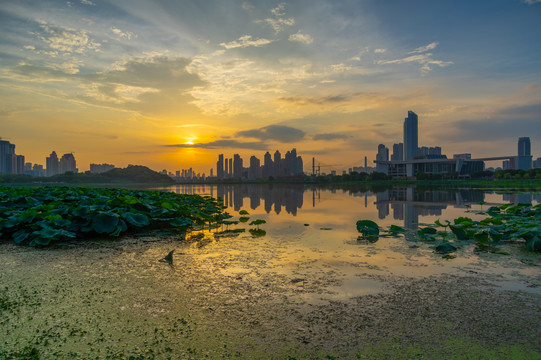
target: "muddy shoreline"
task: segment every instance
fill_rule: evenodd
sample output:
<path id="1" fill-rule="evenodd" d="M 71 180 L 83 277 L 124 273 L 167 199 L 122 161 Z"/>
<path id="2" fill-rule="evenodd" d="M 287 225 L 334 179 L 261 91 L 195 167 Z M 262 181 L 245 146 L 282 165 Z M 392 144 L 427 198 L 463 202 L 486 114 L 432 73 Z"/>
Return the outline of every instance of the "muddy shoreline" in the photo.
<path id="1" fill-rule="evenodd" d="M 139 359 L 214 358 L 289 359 L 354 358 L 508 358 L 511 353 L 517 358 L 532 359 L 541 358 L 541 295 L 536 292 L 504 290 L 474 271 L 434 276 L 412 277 L 373 272 L 372 264 L 358 263 L 316 266 L 309 261 L 300 261 L 291 272 L 280 271 L 280 247 L 288 251 L 287 244 L 276 244 L 275 248 L 268 247 L 264 240 L 242 235 L 236 238 L 218 239 L 206 236 L 198 241 L 185 242 L 175 236 L 163 237 L 126 238 L 113 242 L 98 241 L 67 248 L 39 250 L 7 244 L 0 244 L 1 315 L 0 330 L 4 335 L 0 341 L 0 358 L 16 357 L 34 348 L 42 359 L 64 358 L 105 359 L 134 357 Z M 357 271 L 355 279 L 370 284 L 364 294 L 344 298 L 335 296 L 335 289 L 343 282 L 342 265 L 354 266 Z M 173 264 L 158 261 L 174 249 Z M 539 267 L 538 256 L 524 267 Z M 530 280 L 532 290 L 539 286 L 539 278 Z"/>

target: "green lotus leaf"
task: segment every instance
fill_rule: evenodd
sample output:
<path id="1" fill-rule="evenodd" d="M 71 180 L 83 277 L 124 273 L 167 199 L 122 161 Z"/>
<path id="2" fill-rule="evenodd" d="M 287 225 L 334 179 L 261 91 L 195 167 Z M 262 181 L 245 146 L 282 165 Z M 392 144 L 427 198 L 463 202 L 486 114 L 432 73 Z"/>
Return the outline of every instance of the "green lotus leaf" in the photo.
<path id="1" fill-rule="evenodd" d="M 437 246 L 436 245 L 435 251 L 438 253 L 443 254 L 447 254 L 453 252 L 454 252 L 458 249 L 456 247 L 449 243 L 444 243 Z"/>
<path id="2" fill-rule="evenodd" d="M 370 220 L 360 220 L 356 222 L 356 226 L 358 231 L 359 232 L 366 236 L 376 236 L 376 238 L 379 234 L 379 226 L 374 222 Z"/>
<path id="3" fill-rule="evenodd" d="M 142 227 L 150 225 L 150 221 L 146 215 L 142 214 L 132 213 L 130 212 L 126 212 L 122 214 L 122 218 L 128 223 L 137 227 Z"/>
<path id="4" fill-rule="evenodd" d="M 92 218 L 92 227 L 94 231 L 100 234 L 111 233 L 115 231 L 119 222 L 120 218 L 118 214 L 110 212 L 101 212 L 97 214 Z"/>

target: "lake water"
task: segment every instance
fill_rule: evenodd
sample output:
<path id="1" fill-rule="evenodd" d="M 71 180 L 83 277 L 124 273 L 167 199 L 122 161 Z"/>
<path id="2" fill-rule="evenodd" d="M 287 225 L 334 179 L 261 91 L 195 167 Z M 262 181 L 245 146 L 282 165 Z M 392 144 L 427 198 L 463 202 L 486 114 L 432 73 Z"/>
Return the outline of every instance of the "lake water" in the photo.
<path id="1" fill-rule="evenodd" d="M 509 194 L 470 190 L 418 190 L 414 188 L 395 188 L 377 192 L 354 188 L 335 189 L 306 187 L 302 185 L 176 185 L 162 190 L 185 194 L 197 194 L 219 197 L 227 207 L 226 211 L 238 220 L 240 210 L 248 210 L 250 221 L 232 227 L 245 228 L 247 232 L 207 249 L 207 255 L 230 253 L 232 261 L 220 270 L 232 276 L 254 276 L 254 272 L 286 275 L 302 285 L 306 279 L 326 279 L 325 293 L 303 293 L 305 302 L 314 303 L 335 300 L 340 300 L 381 291 L 387 276 L 399 276 L 413 278 L 436 276 L 444 274 L 484 277 L 488 285 L 511 290 L 520 290 L 541 294 L 541 269 L 538 254 L 527 253 L 519 244 L 503 245 L 501 249 L 510 252 L 508 256 L 476 251 L 474 245 L 459 248 L 454 259 L 443 259 L 441 254 L 435 253 L 430 243 L 421 242 L 410 236 L 381 237 L 375 242 L 361 240 L 356 229 L 356 221 L 363 219 L 373 220 L 383 228 L 394 224 L 413 230 L 437 220 L 451 220 L 464 215 L 479 220 L 487 216 L 467 212 L 512 202 L 537 204 L 541 199 L 539 194 Z M 262 238 L 249 235 L 249 222 L 260 218 L 267 222 L 260 227 L 267 232 Z M 257 254 L 255 263 L 243 257 L 248 253 Z"/>

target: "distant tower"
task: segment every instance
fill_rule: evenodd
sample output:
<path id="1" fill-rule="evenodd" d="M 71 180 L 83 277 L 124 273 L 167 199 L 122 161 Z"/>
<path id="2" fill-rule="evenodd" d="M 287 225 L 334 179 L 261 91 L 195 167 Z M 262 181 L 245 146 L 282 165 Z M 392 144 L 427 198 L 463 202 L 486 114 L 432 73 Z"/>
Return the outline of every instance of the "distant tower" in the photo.
<path id="1" fill-rule="evenodd" d="M 518 169 L 525 170 L 529 170 L 532 168 L 532 164 L 531 145 L 529 137 L 520 137 L 518 140 L 518 155 L 517 164 Z"/>
<path id="2" fill-rule="evenodd" d="M 223 179 L 224 177 L 224 156 L 223 154 L 219 154 L 219 157 L 217 163 L 217 172 L 216 172 L 218 180 L 219 179 Z"/>
<path id="3" fill-rule="evenodd" d="M 59 160 L 55 151 L 53 151 L 50 155 L 50 156 L 46 158 L 46 170 L 47 176 L 51 176 L 55 175 L 59 173 Z"/>
<path id="4" fill-rule="evenodd" d="M 263 177 L 267 177 L 272 176 L 273 172 L 273 163 L 271 154 L 267 151 L 264 156 L 263 176 Z"/>
<path id="5" fill-rule="evenodd" d="M 281 176 L 281 154 L 277 149 L 276 152 L 274 154 L 274 168 L 273 175 L 274 177 L 278 177 Z"/>
<path id="6" fill-rule="evenodd" d="M 59 162 L 59 173 L 62 174 L 68 172 L 72 172 L 76 173 L 77 171 L 76 165 L 76 161 L 72 153 L 68 153 L 63 155 Z"/>
<path id="7" fill-rule="evenodd" d="M 391 156 L 391 160 L 396 161 L 400 161 L 404 160 L 403 151 L 404 148 L 403 143 L 399 143 L 397 144 L 393 144 L 393 153 Z"/>
<path id="8" fill-rule="evenodd" d="M 418 116 L 412 111 L 408 111 L 408 116 L 404 122 L 404 129 L 403 133 L 404 139 L 404 160 L 408 161 L 413 159 L 417 155 L 418 149 Z"/>

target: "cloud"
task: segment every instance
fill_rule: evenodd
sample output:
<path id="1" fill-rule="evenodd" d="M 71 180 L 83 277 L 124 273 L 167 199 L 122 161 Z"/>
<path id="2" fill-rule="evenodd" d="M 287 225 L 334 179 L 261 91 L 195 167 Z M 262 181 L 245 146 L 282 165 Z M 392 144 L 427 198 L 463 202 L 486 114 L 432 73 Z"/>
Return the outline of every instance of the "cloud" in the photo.
<path id="1" fill-rule="evenodd" d="M 408 53 L 408 54 L 423 53 L 427 51 L 435 49 L 438 45 L 440 43 L 436 42 L 433 42 L 429 44 L 428 45 L 419 47 Z"/>
<path id="2" fill-rule="evenodd" d="M 332 96 L 316 97 L 306 97 L 296 96 L 282 97 L 278 100 L 285 102 L 297 105 L 313 105 L 311 104 L 322 105 L 332 103 L 337 103 L 346 102 L 350 100 L 352 96 L 344 95 L 336 95 Z"/>
<path id="3" fill-rule="evenodd" d="M 541 0 L 524 0 L 523 2 L 529 5 L 532 5 L 537 3 L 541 3 Z"/>
<path id="4" fill-rule="evenodd" d="M 132 36 L 135 38 L 138 36 L 133 33 L 134 32 L 125 32 L 113 26 L 112 28 L 111 26 L 111 30 L 118 38 L 122 39 L 124 38 L 129 40 L 133 37 Z"/>
<path id="5" fill-rule="evenodd" d="M 338 133 L 320 133 L 322 134 L 317 134 L 313 136 L 313 140 L 323 140 L 327 141 L 329 140 L 346 139 L 350 137 L 349 135 Z"/>
<path id="6" fill-rule="evenodd" d="M 302 140 L 305 136 L 305 132 L 299 129 L 293 128 L 288 126 L 276 125 L 272 125 L 258 129 L 254 129 L 245 131 L 236 132 L 236 136 L 259 139 L 263 141 L 269 140 L 273 140 L 284 143 L 290 143 Z"/>
<path id="7" fill-rule="evenodd" d="M 89 0 L 81 0 L 81 4 L 95 6 L 96 4 Z"/>
<path id="8" fill-rule="evenodd" d="M 256 23 L 264 23 L 272 27 L 276 34 L 277 34 L 285 29 L 285 27 L 294 25 L 295 23 L 294 18 L 284 18 L 285 14 L 285 3 L 281 3 L 276 8 L 271 9 L 271 13 L 275 16 L 271 18 L 267 18 L 263 20 L 257 20 Z"/>
<path id="9" fill-rule="evenodd" d="M 241 142 L 234 140 L 221 139 L 214 141 L 205 143 L 185 144 L 180 144 L 164 145 L 165 147 L 182 148 L 197 148 L 212 149 L 233 148 L 240 149 L 263 150 L 267 150 L 268 148 L 266 144 L 262 142 Z"/>
<path id="10" fill-rule="evenodd" d="M 421 72 L 425 74 L 432 70 L 434 66 L 444 67 L 455 64 L 451 61 L 436 60 L 432 58 L 433 54 L 431 53 L 425 53 L 425 51 L 435 48 L 437 45 L 436 41 L 426 46 L 418 48 L 406 54 L 415 54 L 403 58 L 391 60 L 379 60 L 375 63 L 381 65 L 394 64 L 417 63 L 422 65 Z"/>
<path id="11" fill-rule="evenodd" d="M 378 49 L 374 49 L 374 53 L 385 53 L 386 51 L 386 49 L 380 48 L 376 48 Z"/>
<path id="12" fill-rule="evenodd" d="M 298 42 L 306 44 L 310 44 L 313 43 L 313 39 L 310 35 L 306 34 L 302 34 L 300 31 L 295 34 L 290 35 L 289 37 L 289 41 L 294 42 Z"/>
<path id="13" fill-rule="evenodd" d="M 65 53 L 72 53 L 83 54 L 89 50 L 98 51 L 101 45 L 98 43 L 91 40 L 88 34 L 85 30 L 78 30 L 61 26 L 53 25 L 41 20 L 37 20 L 37 21 L 44 32 L 43 34 L 36 34 L 38 38 L 48 44 L 51 49 Z"/>
<path id="14" fill-rule="evenodd" d="M 253 10 L 254 8 L 255 7 L 251 4 L 247 2 L 243 2 L 242 7 L 242 9 L 249 11 L 249 10 Z"/>
<path id="15" fill-rule="evenodd" d="M 263 39 L 252 40 L 252 36 L 248 35 L 247 35 L 240 37 L 238 40 L 232 41 L 228 43 L 222 43 L 219 45 L 227 49 L 242 48 L 253 46 L 256 47 L 263 46 L 269 44 L 273 42 L 273 40 Z"/>

